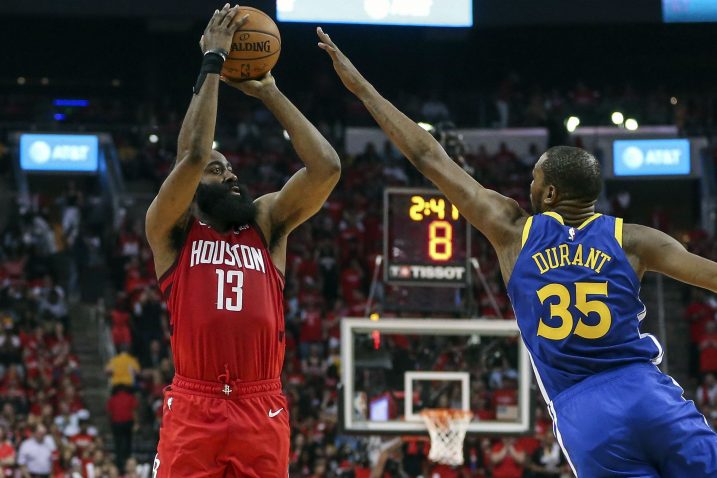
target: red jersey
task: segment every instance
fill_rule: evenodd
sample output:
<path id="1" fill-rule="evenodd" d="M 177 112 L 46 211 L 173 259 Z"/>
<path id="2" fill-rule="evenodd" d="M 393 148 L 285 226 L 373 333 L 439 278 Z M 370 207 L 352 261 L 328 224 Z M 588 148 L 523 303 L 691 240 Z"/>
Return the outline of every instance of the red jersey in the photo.
<path id="1" fill-rule="evenodd" d="M 273 264 L 261 231 L 255 225 L 247 225 L 223 234 L 196 219 L 192 219 L 187 237 L 175 264 L 160 279 L 160 287 L 167 301 L 171 328 L 171 343 L 176 373 L 187 378 L 206 381 L 220 381 L 236 380 L 253 381 L 280 378 L 285 348 L 284 334 L 283 295 L 284 279 Z"/>

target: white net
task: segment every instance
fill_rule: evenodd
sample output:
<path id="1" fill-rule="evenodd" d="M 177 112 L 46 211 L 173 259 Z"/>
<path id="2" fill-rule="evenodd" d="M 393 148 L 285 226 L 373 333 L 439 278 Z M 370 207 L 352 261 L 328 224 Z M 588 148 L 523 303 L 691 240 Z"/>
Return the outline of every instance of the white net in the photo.
<path id="1" fill-rule="evenodd" d="M 450 409 L 427 409 L 420 412 L 428 430 L 431 440 L 431 446 L 428 458 L 435 462 L 451 466 L 462 465 L 464 461 L 463 452 L 463 444 L 468 426 L 473 415 L 470 411 Z"/>

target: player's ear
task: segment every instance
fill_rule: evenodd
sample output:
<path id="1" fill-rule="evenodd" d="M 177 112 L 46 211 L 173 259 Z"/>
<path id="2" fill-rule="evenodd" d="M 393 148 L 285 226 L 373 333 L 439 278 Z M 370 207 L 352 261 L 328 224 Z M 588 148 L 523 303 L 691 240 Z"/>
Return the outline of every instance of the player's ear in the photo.
<path id="1" fill-rule="evenodd" d="M 553 204 L 556 202 L 557 198 L 557 191 L 554 185 L 548 185 L 545 189 L 543 200 L 546 204 Z"/>

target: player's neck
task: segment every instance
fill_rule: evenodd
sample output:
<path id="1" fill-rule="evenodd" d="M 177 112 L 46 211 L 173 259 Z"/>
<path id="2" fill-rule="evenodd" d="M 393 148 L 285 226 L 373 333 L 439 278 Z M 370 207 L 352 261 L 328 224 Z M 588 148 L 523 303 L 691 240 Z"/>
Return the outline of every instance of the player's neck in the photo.
<path id="1" fill-rule="evenodd" d="M 197 219 L 201 222 L 208 225 L 213 229 L 220 233 L 224 233 L 228 231 L 232 226 L 231 224 L 225 221 L 221 221 L 214 218 L 202 212 L 199 208 L 195 206 L 194 209 L 194 214 Z"/>
<path id="2" fill-rule="evenodd" d="M 565 200 L 567 201 L 562 201 L 554 207 L 549 210 L 558 214 L 562 217 L 565 224 L 572 226 L 578 226 L 595 214 L 595 203 L 593 202 L 588 203 L 575 201 Z"/>

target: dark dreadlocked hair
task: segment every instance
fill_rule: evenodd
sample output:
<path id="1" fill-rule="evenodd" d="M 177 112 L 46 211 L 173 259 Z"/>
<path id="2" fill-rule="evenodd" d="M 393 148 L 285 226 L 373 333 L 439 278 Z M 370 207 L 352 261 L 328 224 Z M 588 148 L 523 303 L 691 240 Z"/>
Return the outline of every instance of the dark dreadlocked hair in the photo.
<path id="1" fill-rule="evenodd" d="M 602 180 L 600 164 L 593 155 L 580 148 L 565 146 L 558 146 L 547 149 L 546 158 L 542 164 L 542 169 L 544 173 L 544 180 L 546 185 L 552 184 L 558 190 L 558 194 L 566 199 L 593 201 L 597 200 L 602 188 Z"/>

